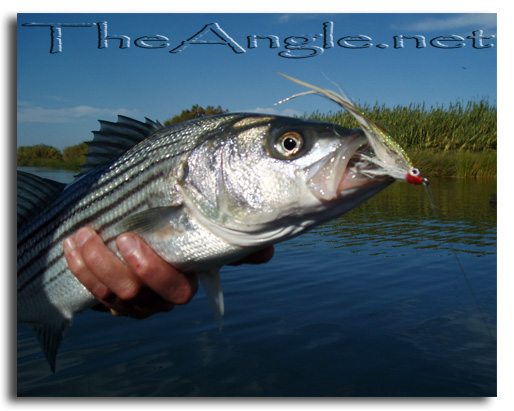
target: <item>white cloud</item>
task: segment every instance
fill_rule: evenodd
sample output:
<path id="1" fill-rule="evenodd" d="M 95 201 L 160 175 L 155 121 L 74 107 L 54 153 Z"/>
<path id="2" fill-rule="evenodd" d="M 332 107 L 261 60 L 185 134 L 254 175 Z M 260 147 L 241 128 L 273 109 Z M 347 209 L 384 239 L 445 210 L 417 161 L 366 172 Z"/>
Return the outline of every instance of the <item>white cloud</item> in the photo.
<path id="1" fill-rule="evenodd" d="M 497 25 L 496 13 L 479 13 L 477 14 L 464 14 L 447 16 L 441 13 L 441 17 L 437 17 L 423 18 L 417 22 L 403 27 L 393 27 L 398 28 L 413 30 L 420 30 L 428 31 L 460 29 L 461 28 L 486 29 L 496 29 Z"/>
<path id="2" fill-rule="evenodd" d="M 17 106 L 20 107 L 29 107 L 33 105 L 31 102 L 25 101 L 17 101 Z"/>
<path id="3" fill-rule="evenodd" d="M 115 116 L 119 114 L 129 116 L 136 116 L 139 111 L 121 108 L 117 109 L 105 109 L 82 105 L 73 107 L 57 109 L 50 109 L 38 106 L 34 106 L 27 102 L 20 101 L 18 104 L 18 109 L 17 118 L 19 122 L 61 123 L 71 122 L 79 118 L 89 118 L 93 117 L 96 119 Z"/>

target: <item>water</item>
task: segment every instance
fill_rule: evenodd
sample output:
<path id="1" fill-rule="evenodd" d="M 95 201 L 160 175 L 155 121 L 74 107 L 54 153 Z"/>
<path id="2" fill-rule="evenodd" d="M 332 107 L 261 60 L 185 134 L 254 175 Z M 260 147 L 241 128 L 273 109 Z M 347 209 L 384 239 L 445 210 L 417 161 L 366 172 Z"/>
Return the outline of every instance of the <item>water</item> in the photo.
<path id="1" fill-rule="evenodd" d="M 79 172 L 73 172 L 65 170 L 57 169 L 53 169 L 45 167 L 19 167 L 16 169 L 30 173 L 35 174 L 41 177 L 64 183 L 68 183 L 73 181 L 74 177 Z"/>
<path id="2" fill-rule="evenodd" d="M 57 373 L 52 374 L 30 329 L 23 325 L 18 325 L 17 390 L 19 396 L 487 396 L 496 396 L 496 208 L 489 204 L 490 195 L 496 193 L 496 182 L 442 179 L 431 182 L 440 221 L 435 219 L 423 188 L 398 183 L 343 217 L 295 239 L 276 247 L 276 255 L 270 263 L 258 266 L 228 267 L 222 271 L 226 308 L 223 330 L 219 333 L 203 290 L 188 304 L 141 321 L 90 311 L 77 315 L 64 339 L 57 362 Z M 460 270 L 455 254 L 459 257 L 464 273 Z"/>

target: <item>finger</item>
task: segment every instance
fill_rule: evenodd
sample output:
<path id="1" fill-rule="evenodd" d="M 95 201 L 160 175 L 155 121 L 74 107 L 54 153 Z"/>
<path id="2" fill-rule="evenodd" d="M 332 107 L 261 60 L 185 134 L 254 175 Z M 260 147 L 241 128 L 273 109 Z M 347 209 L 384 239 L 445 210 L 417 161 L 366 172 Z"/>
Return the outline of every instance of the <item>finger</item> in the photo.
<path id="1" fill-rule="evenodd" d="M 70 270 L 77 278 L 97 299 L 104 300 L 110 297 L 112 294 L 108 288 L 95 276 L 87 266 L 78 247 L 74 237 L 68 237 L 63 243 L 63 248 L 65 257 Z"/>
<path id="2" fill-rule="evenodd" d="M 86 227 L 80 229 L 76 234 L 75 239 L 85 264 L 91 272 L 95 274 L 96 278 L 121 300 L 128 301 L 134 299 L 141 292 L 141 286 L 139 282 L 128 267 L 106 246 L 101 238 L 91 229 Z M 100 299 L 105 300 L 105 298 Z"/>
<path id="3" fill-rule="evenodd" d="M 181 273 L 164 260 L 158 256 L 138 237 L 130 233 L 126 233 L 118 237 L 116 244 L 125 261 L 139 280 L 142 283 L 157 293 L 165 301 L 175 304 L 185 304 L 190 301 L 196 292 L 198 287 L 198 283 L 196 277 Z"/>

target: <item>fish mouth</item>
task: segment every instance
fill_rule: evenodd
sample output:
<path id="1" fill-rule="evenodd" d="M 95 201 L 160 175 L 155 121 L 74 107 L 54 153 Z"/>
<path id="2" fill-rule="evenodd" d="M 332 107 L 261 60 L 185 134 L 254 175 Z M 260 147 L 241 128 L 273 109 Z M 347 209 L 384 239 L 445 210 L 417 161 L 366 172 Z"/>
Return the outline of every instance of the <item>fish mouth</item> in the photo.
<path id="1" fill-rule="evenodd" d="M 387 175 L 377 175 L 376 171 L 379 166 L 373 161 L 374 153 L 364 133 L 359 132 L 348 137 L 334 152 L 315 163 L 307 171 L 307 185 L 314 196 L 323 202 L 335 200 L 341 198 L 346 199 L 350 197 L 365 196 L 367 192 L 383 189 L 395 180 Z"/>

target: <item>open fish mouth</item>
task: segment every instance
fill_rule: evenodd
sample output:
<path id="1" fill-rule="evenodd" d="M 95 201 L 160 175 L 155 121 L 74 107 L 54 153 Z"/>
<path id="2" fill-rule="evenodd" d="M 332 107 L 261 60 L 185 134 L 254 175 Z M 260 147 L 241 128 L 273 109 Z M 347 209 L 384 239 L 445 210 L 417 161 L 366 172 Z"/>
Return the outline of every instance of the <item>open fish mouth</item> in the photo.
<path id="1" fill-rule="evenodd" d="M 352 190 L 366 186 L 375 185 L 381 185 L 385 183 L 393 182 L 394 178 L 385 175 L 378 172 L 379 166 L 373 162 L 375 155 L 370 144 L 367 143 L 360 146 L 348 162 L 343 176 L 338 185 L 337 191 L 341 197 L 347 194 L 348 190 Z"/>
<path id="2" fill-rule="evenodd" d="M 378 176 L 376 172 L 378 167 L 373 161 L 374 153 L 364 133 L 358 132 L 348 138 L 335 151 L 307 168 L 307 186 L 315 197 L 322 201 L 329 201 L 356 195 L 367 188 L 378 186 L 387 186 L 393 179 L 383 175 Z"/>

